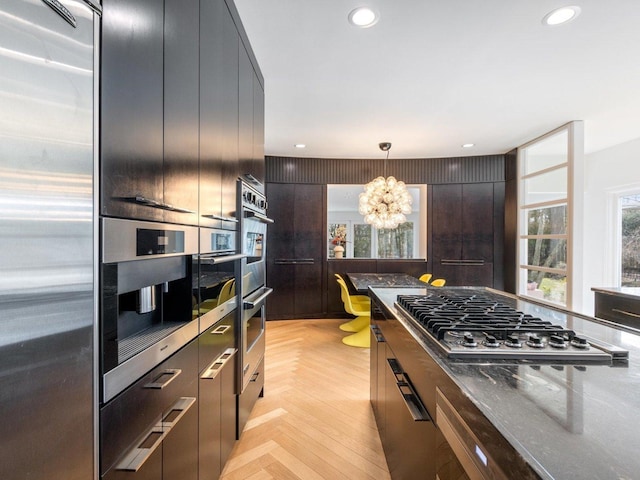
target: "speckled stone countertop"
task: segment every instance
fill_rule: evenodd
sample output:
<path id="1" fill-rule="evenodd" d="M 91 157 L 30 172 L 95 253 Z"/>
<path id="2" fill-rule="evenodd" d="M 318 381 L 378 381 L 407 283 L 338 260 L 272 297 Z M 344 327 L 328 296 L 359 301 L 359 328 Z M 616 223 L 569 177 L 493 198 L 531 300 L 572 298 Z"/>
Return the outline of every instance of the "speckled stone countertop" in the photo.
<path id="1" fill-rule="evenodd" d="M 591 291 L 608 294 L 628 298 L 638 300 L 640 300 L 640 287 L 592 287 Z"/>
<path id="2" fill-rule="evenodd" d="M 575 365 L 570 363 L 556 362 L 552 365 L 527 362 L 518 363 L 498 360 L 464 361 L 450 359 L 430 341 L 420 342 L 427 353 L 432 357 L 524 459 L 528 462 L 542 479 L 640 479 L 640 336 L 602 324 L 596 320 L 506 296 L 504 302 L 526 313 L 545 318 L 587 336 L 629 350 L 629 361 L 610 365 Z M 397 312 L 394 303 L 398 294 L 425 294 L 428 289 L 373 288 L 372 293 L 409 329 L 415 328 Z"/>

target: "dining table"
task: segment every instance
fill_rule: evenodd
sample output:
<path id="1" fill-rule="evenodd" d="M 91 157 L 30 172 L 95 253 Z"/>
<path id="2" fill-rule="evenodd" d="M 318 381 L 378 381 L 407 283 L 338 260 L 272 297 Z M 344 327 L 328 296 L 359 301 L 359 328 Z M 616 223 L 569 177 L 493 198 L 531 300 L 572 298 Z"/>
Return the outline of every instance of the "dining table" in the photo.
<path id="1" fill-rule="evenodd" d="M 419 287 L 423 288 L 428 285 L 417 278 L 407 274 L 401 273 L 346 273 L 347 278 L 355 290 L 360 294 L 368 294 L 368 287 L 394 287 L 398 288 Z"/>

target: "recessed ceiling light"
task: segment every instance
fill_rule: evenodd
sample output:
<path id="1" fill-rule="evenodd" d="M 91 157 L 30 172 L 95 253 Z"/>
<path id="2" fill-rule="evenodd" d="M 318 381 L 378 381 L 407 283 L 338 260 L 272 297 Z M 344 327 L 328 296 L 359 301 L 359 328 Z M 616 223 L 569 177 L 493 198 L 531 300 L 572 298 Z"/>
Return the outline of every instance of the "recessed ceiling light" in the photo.
<path id="1" fill-rule="evenodd" d="M 304 144 L 295 144 L 294 147 L 297 148 L 302 149 L 306 147 L 306 145 Z"/>
<path id="2" fill-rule="evenodd" d="M 581 11 L 580 7 L 576 6 L 566 6 L 554 10 L 550 12 L 543 18 L 542 23 L 545 25 L 552 26 L 564 24 L 575 19 L 579 15 Z"/>
<path id="3" fill-rule="evenodd" d="M 363 6 L 356 8 L 349 13 L 348 17 L 348 21 L 353 25 L 360 28 L 366 28 L 370 27 L 374 25 L 378 22 L 379 16 L 372 8 Z"/>
<path id="4" fill-rule="evenodd" d="M 470 148 L 475 146 L 475 144 L 473 143 L 466 143 L 462 145 L 462 148 Z"/>

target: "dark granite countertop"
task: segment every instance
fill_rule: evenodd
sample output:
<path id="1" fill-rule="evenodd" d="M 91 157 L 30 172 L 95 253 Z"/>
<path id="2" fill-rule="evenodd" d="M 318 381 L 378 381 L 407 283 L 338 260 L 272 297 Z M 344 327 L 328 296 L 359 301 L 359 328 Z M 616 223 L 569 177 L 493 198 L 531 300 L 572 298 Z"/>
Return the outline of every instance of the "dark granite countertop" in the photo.
<path id="1" fill-rule="evenodd" d="M 418 340 L 428 354 L 432 357 L 514 448 L 543 479 L 631 479 L 640 478 L 640 458 L 637 447 L 640 443 L 640 336 L 632 333 L 605 325 L 589 318 L 509 297 L 508 303 L 526 313 L 545 317 L 585 335 L 629 350 L 629 360 L 625 363 L 612 365 L 576 365 L 558 362 L 553 365 L 486 360 L 479 362 L 448 359 L 433 343 Z M 410 331 L 414 327 L 396 311 L 394 304 L 397 294 L 417 294 L 416 289 L 375 289 L 371 291 Z"/>
<path id="2" fill-rule="evenodd" d="M 592 291 L 599 293 L 603 293 L 637 300 L 640 300 L 640 287 L 592 287 Z"/>
<path id="3" fill-rule="evenodd" d="M 346 273 L 347 277 L 354 287 L 359 293 L 367 293 L 369 287 L 424 287 L 425 283 L 410 275 L 398 273 Z"/>

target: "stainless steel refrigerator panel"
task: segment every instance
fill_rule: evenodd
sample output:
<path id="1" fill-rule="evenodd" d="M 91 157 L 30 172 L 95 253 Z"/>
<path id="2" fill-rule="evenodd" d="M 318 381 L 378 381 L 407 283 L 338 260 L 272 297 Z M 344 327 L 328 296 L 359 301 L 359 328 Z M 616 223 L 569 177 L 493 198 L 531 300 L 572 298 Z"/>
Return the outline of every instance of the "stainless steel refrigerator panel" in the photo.
<path id="1" fill-rule="evenodd" d="M 81 480 L 94 477 L 94 355 L 93 351 L 94 301 L 94 11 L 82 0 L 62 0 L 55 8 L 42 1 L 0 0 L 0 408 L 3 413 L 0 425 L 0 478 L 64 479 Z"/>

